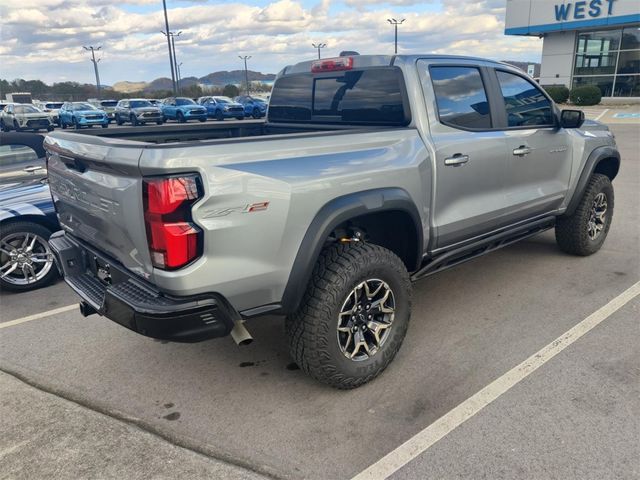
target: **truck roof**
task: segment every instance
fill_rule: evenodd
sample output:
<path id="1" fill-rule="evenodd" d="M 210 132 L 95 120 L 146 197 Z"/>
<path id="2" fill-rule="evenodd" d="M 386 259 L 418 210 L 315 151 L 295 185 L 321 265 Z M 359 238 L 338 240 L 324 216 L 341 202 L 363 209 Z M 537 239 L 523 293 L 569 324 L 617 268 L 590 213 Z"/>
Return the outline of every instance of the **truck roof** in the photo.
<path id="1" fill-rule="evenodd" d="M 475 61 L 485 63 L 490 63 L 496 65 L 509 65 L 505 63 L 481 57 L 454 55 L 432 54 L 412 54 L 410 55 L 355 55 L 347 57 L 353 58 L 354 68 L 361 68 L 381 66 L 387 66 L 398 63 L 398 61 L 406 63 L 412 63 L 421 59 L 434 59 L 443 60 L 443 59 Z M 282 75 L 298 73 L 303 73 L 310 72 L 312 64 L 318 60 L 314 59 L 285 67 L 281 72 Z M 329 60 L 332 58 L 341 58 L 339 57 L 330 57 L 321 60 Z"/>

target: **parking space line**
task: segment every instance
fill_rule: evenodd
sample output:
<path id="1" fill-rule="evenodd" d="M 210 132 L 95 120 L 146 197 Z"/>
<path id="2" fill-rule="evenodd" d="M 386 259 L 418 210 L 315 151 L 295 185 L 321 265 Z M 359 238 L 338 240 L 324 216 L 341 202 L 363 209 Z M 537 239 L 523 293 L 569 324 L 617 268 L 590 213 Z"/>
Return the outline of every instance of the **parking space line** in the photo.
<path id="1" fill-rule="evenodd" d="M 28 316 L 19 319 L 13 320 L 6 322 L 0 323 L 0 329 L 6 328 L 27 322 L 44 318 L 73 310 L 78 309 L 78 304 L 73 304 L 75 305 L 70 305 Z"/>
<path id="2" fill-rule="evenodd" d="M 598 115 L 595 119 L 595 121 L 597 121 L 601 119 L 609 110 L 610 109 L 606 109 Z"/>
<path id="3" fill-rule="evenodd" d="M 630 301 L 640 294 L 640 281 L 632 286 L 549 344 L 460 404 L 375 463 L 355 476 L 352 480 L 362 480 L 385 479 L 423 453 L 429 448 L 456 428 L 479 412 L 585 334 L 594 328 Z"/>

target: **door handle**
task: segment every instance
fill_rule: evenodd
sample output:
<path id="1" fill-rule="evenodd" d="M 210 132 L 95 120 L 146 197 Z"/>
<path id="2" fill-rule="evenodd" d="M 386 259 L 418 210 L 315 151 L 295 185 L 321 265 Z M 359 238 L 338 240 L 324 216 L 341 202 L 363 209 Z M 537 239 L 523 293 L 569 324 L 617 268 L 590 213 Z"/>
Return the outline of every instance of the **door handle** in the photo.
<path id="1" fill-rule="evenodd" d="M 451 157 L 445 158 L 444 163 L 448 166 L 461 166 L 469 161 L 469 157 L 468 155 L 464 155 L 457 153 Z"/>
<path id="2" fill-rule="evenodd" d="M 529 154 L 533 151 L 528 146 L 522 145 L 521 146 L 513 150 L 513 155 L 518 156 L 524 156 Z"/>
<path id="3" fill-rule="evenodd" d="M 45 170 L 45 167 L 39 166 L 28 166 L 24 168 L 23 167 L 23 171 L 27 173 L 33 173 L 40 170 Z"/>

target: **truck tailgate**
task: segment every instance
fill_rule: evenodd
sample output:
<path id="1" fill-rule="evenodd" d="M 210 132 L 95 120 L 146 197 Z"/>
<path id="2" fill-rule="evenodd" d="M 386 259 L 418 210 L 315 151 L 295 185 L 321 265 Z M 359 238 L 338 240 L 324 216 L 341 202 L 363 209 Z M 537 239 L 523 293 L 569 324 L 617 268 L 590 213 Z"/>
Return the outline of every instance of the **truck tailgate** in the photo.
<path id="1" fill-rule="evenodd" d="M 99 137 L 58 132 L 45 138 L 45 147 L 48 153 L 48 163 L 49 181 L 53 198 L 62 228 L 77 238 L 85 241 L 117 260 L 128 269 L 148 279 L 152 271 L 147 244 L 142 201 L 142 180 L 138 165 L 141 149 L 132 148 L 132 142 L 127 142 L 126 148 L 121 148 L 111 139 L 108 144 Z"/>

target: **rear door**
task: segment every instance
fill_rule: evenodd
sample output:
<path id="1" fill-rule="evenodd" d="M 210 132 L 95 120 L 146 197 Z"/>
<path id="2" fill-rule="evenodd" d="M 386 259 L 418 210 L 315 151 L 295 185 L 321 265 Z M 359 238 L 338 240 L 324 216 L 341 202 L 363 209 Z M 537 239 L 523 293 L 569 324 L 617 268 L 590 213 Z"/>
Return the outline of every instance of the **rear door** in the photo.
<path id="1" fill-rule="evenodd" d="M 97 136 L 56 132 L 45 138 L 45 147 L 49 154 L 48 161 L 49 183 L 61 226 L 67 232 L 114 258 L 130 270 L 145 277 L 152 273 L 147 244 L 144 218 L 142 180 L 138 166 L 141 149 L 129 144 L 121 146 L 109 144 Z"/>
<path id="2" fill-rule="evenodd" d="M 501 225 L 504 203 L 504 181 L 507 148 L 504 132 L 495 129 L 495 105 L 491 104 L 487 91 L 488 69 L 478 64 L 468 61 L 453 64 L 446 61 L 420 60 L 418 64 L 429 114 L 429 127 L 435 153 L 435 185 L 432 203 L 432 216 L 437 238 L 434 248 L 443 248 L 488 232 Z"/>
<path id="3" fill-rule="evenodd" d="M 495 73 L 498 85 L 501 105 L 500 114 L 508 145 L 508 158 L 505 182 L 506 205 L 509 210 L 509 217 L 516 221 L 551 212 L 559 208 L 567 192 L 571 172 L 572 158 L 572 147 L 567 130 L 556 128 L 553 104 L 536 84 L 524 75 L 511 71 L 496 69 Z"/>

